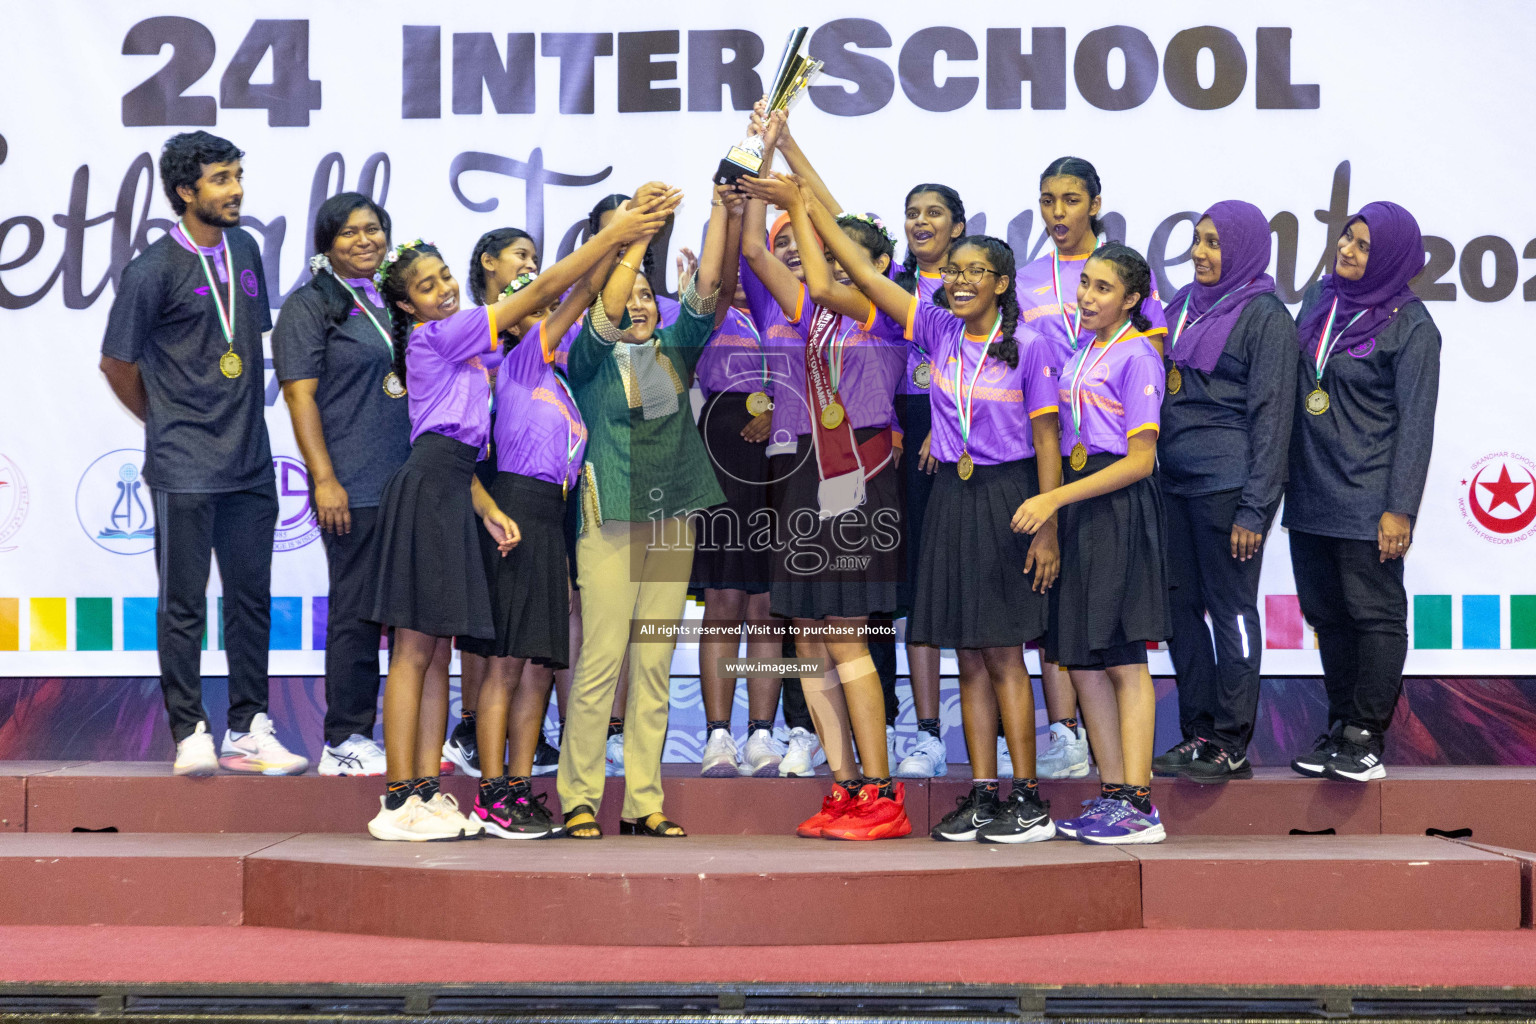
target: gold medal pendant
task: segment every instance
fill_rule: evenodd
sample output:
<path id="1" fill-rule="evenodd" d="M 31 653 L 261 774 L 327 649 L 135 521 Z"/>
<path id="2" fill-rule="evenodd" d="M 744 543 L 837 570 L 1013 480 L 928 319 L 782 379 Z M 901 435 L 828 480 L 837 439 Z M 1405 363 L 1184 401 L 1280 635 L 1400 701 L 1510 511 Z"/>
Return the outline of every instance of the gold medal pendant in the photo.
<path id="1" fill-rule="evenodd" d="M 957 471 L 958 475 L 961 480 L 969 480 L 973 474 L 974 470 L 974 462 L 971 456 L 967 452 L 963 452 L 957 464 Z"/>
<path id="2" fill-rule="evenodd" d="M 824 408 L 820 416 L 820 422 L 824 428 L 830 430 L 835 429 L 843 422 L 845 415 L 844 407 L 835 400 Z"/>
<path id="3" fill-rule="evenodd" d="M 562 479 L 562 500 L 565 500 L 568 496 L 569 483 L 568 479 Z"/>
<path id="4" fill-rule="evenodd" d="M 914 386 L 925 390 L 930 387 L 931 379 L 931 364 L 925 361 L 918 364 L 914 369 L 912 375 L 912 379 Z"/>
<path id="5" fill-rule="evenodd" d="M 407 392 L 405 387 L 396 373 L 392 370 L 386 374 L 383 383 L 383 390 L 391 398 L 398 399 L 406 396 Z"/>
<path id="6" fill-rule="evenodd" d="M 772 402 L 764 391 L 757 391 L 750 394 L 746 400 L 746 409 L 754 418 L 772 410 Z"/>
<path id="7" fill-rule="evenodd" d="M 1180 393 L 1182 386 L 1182 374 L 1176 365 L 1169 369 L 1167 377 L 1167 393 L 1171 395 Z"/>
<path id="8" fill-rule="evenodd" d="M 240 356 L 231 349 L 220 357 L 219 364 L 220 371 L 226 378 L 233 379 L 239 378 L 243 371 L 243 364 Z"/>
<path id="9" fill-rule="evenodd" d="M 1305 401 L 1305 408 L 1308 413 L 1315 416 L 1322 415 L 1328 411 L 1331 403 L 1328 394 L 1319 386 L 1307 395 Z"/>
<path id="10" fill-rule="evenodd" d="M 1084 444 L 1079 440 L 1071 450 L 1069 463 L 1071 468 L 1075 471 L 1080 471 L 1085 468 L 1088 460 L 1088 453 Z"/>

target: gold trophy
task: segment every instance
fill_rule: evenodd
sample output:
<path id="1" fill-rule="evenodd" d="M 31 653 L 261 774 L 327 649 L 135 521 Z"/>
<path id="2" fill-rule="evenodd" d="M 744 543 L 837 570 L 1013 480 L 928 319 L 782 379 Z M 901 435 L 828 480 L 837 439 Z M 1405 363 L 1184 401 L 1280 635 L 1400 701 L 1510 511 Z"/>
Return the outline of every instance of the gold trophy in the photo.
<path id="1" fill-rule="evenodd" d="M 768 113 L 778 110 L 786 112 L 820 73 L 824 62 L 809 59 L 800 53 L 808 32 L 808 27 L 798 27 L 790 33 L 776 75 L 766 96 Z M 764 138 L 760 133 L 748 137 L 732 148 L 721 162 L 713 180 L 717 184 L 731 184 L 744 175 L 758 176 L 763 169 Z"/>

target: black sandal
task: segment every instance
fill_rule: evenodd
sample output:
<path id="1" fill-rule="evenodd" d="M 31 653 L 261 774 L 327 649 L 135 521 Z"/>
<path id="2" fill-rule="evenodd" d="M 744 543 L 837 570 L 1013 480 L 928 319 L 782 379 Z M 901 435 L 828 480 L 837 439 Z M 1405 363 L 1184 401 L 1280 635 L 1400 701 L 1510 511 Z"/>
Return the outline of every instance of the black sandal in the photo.
<path id="1" fill-rule="evenodd" d="M 665 838 L 687 838 L 687 833 L 681 826 L 662 816 L 654 827 L 650 826 L 647 822 L 651 816 L 644 821 L 631 822 L 621 820 L 619 827 L 619 834 Z"/>
<path id="2" fill-rule="evenodd" d="M 563 834 L 566 838 L 582 840 L 591 840 L 600 839 L 604 836 L 596 819 L 596 812 L 590 805 L 582 804 L 563 814 L 564 827 Z M 590 817 L 591 821 L 578 823 L 572 826 L 572 819 L 584 815 Z"/>

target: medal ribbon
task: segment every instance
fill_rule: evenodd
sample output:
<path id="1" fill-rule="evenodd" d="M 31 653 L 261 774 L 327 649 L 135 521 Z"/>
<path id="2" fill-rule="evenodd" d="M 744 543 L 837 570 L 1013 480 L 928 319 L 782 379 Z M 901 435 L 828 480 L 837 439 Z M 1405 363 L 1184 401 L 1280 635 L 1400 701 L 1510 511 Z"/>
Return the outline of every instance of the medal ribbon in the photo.
<path id="1" fill-rule="evenodd" d="M 1059 250 L 1052 242 L 1051 266 L 1053 287 L 1057 301 L 1058 311 L 1068 335 L 1068 341 L 1073 350 L 1077 350 L 1079 327 L 1081 319 L 1081 310 L 1077 309 L 1074 313 L 1073 317 L 1069 319 L 1066 312 L 1066 302 L 1062 292 L 1059 265 Z"/>
<path id="2" fill-rule="evenodd" d="M 1338 297 L 1336 297 L 1323 327 L 1315 357 L 1315 375 L 1319 388 L 1324 371 L 1324 367 L 1338 341 L 1347 331 L 1367 310 L 1362 309 L 1335 335 L 1330 337 L 1337 313 Z"/>
<path id="3" fill-rule="evenodd" d="M 229 244 L 226 238 L 224 245 L 224 256 L 228 281 L 228 307 L 226 312 L 225 303 L 221 300 L 209 259 L 200 247 L 191 240 L 182 223 L 178 222 L 175 226 L 189 246 L 198 254 L 200 267 L 203 271 L 216 305 L 220 325 L 231 351 L 234 347 L 236 301 L 235 290 L 235 278 Z"/>
<path id="4" fill-rule="evenodd" d="M 762 342 L 762 337 L 749 314 L 742 313 L 738 310 L 741 322 L 747 327 L 756 343 L 761 362 L 761 374 L 762 390 L 766 393 L 769 386 L 769 375 L 767 355 Z"/>
<path id="5" fill-rule="evenodd" d="M 1113 338 L 1101 348 L 1090 364 L 1087 358 L 1088 349 L 1079 350 L 1077 368 L 1073 375 L 1069 391 L 1069 403 L 1073 421 L 1074 432 L 1080 439 L 1081 431 L 1081 406 L 1082 384 L 1087 375 L 1104 357 L 1112 347 L 1131 328 L 1131 322 L 1127 320 Z"/>
<path id="6" fill-rule="evenodd" d="M 1186 320 L 1193 295 L 1193 289 L 1184 302 L 1169 344 L 1169 354 L 1177 366 L 1177 360 L 1175 356 L 1177 343 L 1186 325 Z M 1235 288 L 1224 294 L 1203 313 L 1199 314 L 1188 326 L 1192 327 L 1228 298 L 1254 282 L 1250 281 Z"/>
<path id="7" fill-rule="evenodd" d="M 969 388 L 962 391 L 961 387 L 965 346 L 965 339 L 962 333 L 961 345 L 957 353 L 955 377 L 957 416 L 962 443 L 962 453 L 968 451 L 968 440 L 973 418 L 974 406 L 974 389 L 986 359 L 988 346 L 999 336 L 1002 318 L 1000 312 L 986 341 L 982 346 L 976 368 L 971 377 Z"/>
<path id="8" fill-rule="evenodd" d="M 574 456 L 584 439 L 576 434 L 573 419 L 567 417 L 568 441 L 567 464 L 563 481 L 569 480 L 570 468 L 574 460 Z M 577 409 L 576 402 L 573 392 L 565 378 L 559 371 L 551 367 L 551 373 L 566 395 L 570 399 L 571 409 Z M 579 416 L 579 411 L 575 414 Z"/>
<path id="9" fill-rule="evenodd" d="M 375 328 L 383 340 L 393 356 L 394 343 L 392 334 L 382 326 L 374 315 L 371 309 L 360 297 L 354 289 L 343 280 L 338 277 L 336 279 L 346 290 L 359 310 Z"/>

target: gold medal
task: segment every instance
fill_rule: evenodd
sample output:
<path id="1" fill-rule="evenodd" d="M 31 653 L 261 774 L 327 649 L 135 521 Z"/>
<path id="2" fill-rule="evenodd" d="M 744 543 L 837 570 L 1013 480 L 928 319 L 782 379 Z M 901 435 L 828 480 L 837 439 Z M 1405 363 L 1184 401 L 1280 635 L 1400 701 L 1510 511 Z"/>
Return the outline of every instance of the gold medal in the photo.
<path id="1" fill-rule="evenodd" d="M 386 374 L 383 383 L 383 390 L 391 398 L 398 399 L 406 396 L 407 392 L 405 387 L 396 373 L 392 370 Z"/>
<path id="2" fill-rule="evenodd" d="M 1075 444 L 1070 453 L 1070 467 L 1075 471 L 1082 471 L 1086 466 L 1088 458 L 1088 453 L 1084 444 L 1080 441 Z"/>
<path id="3" fill-rule="evenodd" d="M 1182 388 L 1182 376 L 1180 371 L 1177 366 L 1171 366 L 1167 375 L 1167 394 L 1178 394 Z"/>
<path id="4" fill-rule="evenodd" d="M 834 400 L 824 408 L 820 416 L 821 423 L 824 428 L 830 430 L 835 429 L 843 422 L 845 415 L 844 407 Z"/>
<path id="5" fill-rule="evenodd" d="M 957 464 L 957 472 L 960 479 L 965 480 L 969 480 L 973 474 L 974 470 L 974 462 L 971 456 L 967 452 L 963 452 Z"/>
<path id="6" fill-rule="evenodd" d="M 562 479 L 562 500 L 565 500 L 568 496 L 569 483 L 568 479 Z"/>
<path id="7" fill-rule="evenodd" d="M 240 356 L 231 349 L 220 357 L 219 364 L 220 371 L 226 378 L 233 379 L 240 377 L 243 371 L 243 365 Z"/>
<path id="8" fill-rule="evenodd" d="M 772 402 L 764 391 L 757 391 L 750 394 L 746 400 L 746 409 L 754 418 L 772 410 Z"/>
<path id="9" fill-rule="evenodd" d="M 1305 401 L 1305 408 L 1308 413 L 1315 416 L 1325 414 L 1330 409 L 1330 400 L 1328 394 L 1319 386 L 1307 395 Z"/>
<path id="10" fill-rule="evenodd" d="M 931 364 L 925 361 L 918 364 L 914 369 L 912 375 L 912 381 L 915 387 L 926 390 L 930 387 L 931 379 Z"/>

